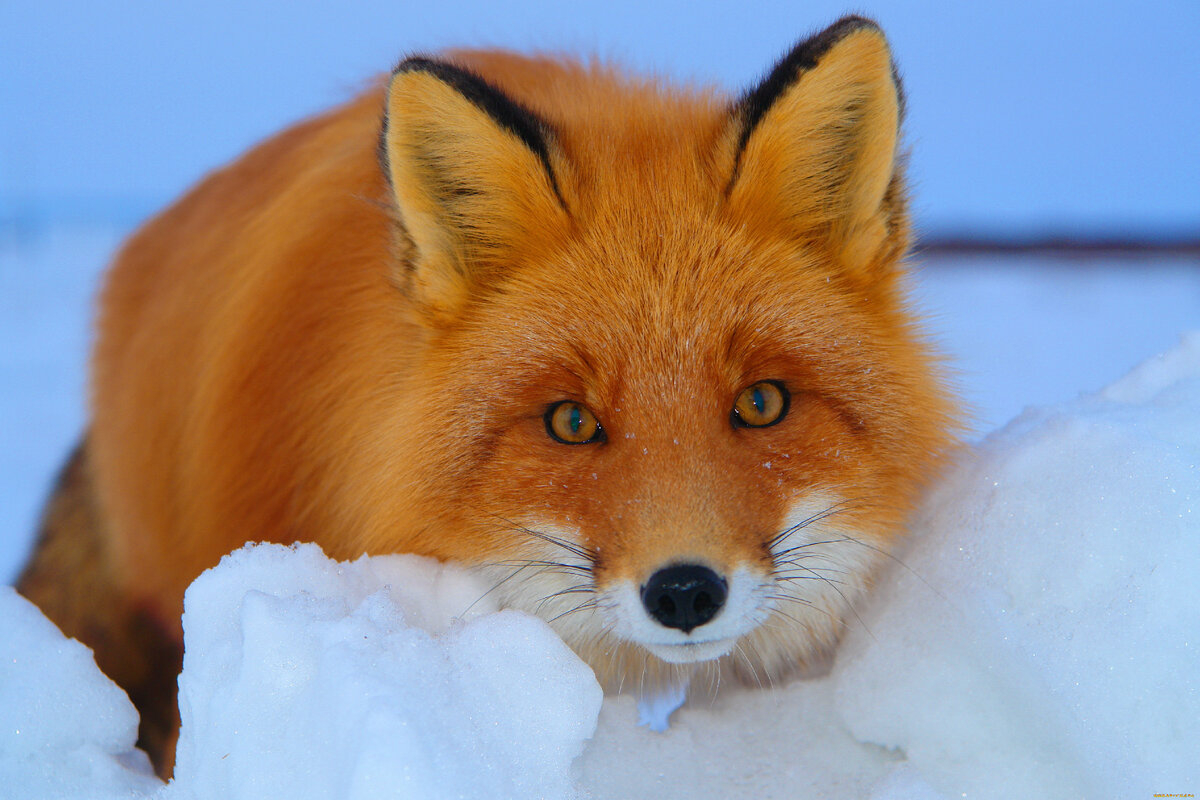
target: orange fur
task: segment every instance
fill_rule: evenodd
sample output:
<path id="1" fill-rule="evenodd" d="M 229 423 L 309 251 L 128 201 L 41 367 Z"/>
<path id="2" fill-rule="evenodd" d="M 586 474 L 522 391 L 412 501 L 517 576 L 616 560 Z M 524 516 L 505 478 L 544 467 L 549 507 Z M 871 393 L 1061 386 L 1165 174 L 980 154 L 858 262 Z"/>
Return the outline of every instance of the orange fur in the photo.
<path id="1" fill-rule="evenodd" d="M 954 413 L 931 356 L 901 298 L 901 263 L 910 235 L 897 150 L 900 103 L 886 43 L 877 28 L 861 20 L 843 27 L 758 116 L 720 94 L 631 79 L 608 67 L 497 52 L 454 52 L 445 61 L 476 73 L 544 123 L 542 155 L 433 71 L 412 69 L 334 111 L 290 129 L 213 175 L 132 237 L 116 259 L 101 297 L 90 450 L 96 493 L 124 593 L 177 629 L 184 589 L 195 576 L 247 540 L 318 542 L 332 557 L 410 551 L 488 569 L 506 581 L 508 602 L 547 617 L 613 688 L 632 670 L 657 675 L 666 668 L 611 622 L 619 585 L 637 586 L 662 565 L 693 560 L 728 574 L 745 569 L 769 585 L 779 565 L 769 541 L 807 508 L 832 512 L 812 529 L 854 543 L 816 569 L 854 572 L 810 597 L 799 579 L 777 589 L 798 603 L 764 599 L 742 641 L 743 668 L 774 673 L 813 657 L 835 640 L 844 615 L 952 442 Z M 793 405 L 781 424 L 759 429 L 732 427 L 729 413 L 741 389 L 766 378 L 787 384 Z M 608 441 L 574 447 L 549 438 L 542 418 L 549 403 L 582 402 L 601 420 Z M 585 562 L 523 529 L 563 538 L 586 555 Z M 520 560 L 563 562 L 566 578 Z M 376 152 L 386 108 L 385 168 Z"/>

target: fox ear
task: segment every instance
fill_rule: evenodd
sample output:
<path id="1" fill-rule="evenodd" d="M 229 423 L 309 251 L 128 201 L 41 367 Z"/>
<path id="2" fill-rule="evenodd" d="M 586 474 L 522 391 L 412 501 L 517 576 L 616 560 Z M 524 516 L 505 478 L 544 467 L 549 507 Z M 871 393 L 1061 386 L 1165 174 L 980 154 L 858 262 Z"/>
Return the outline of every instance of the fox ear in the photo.
<path id="1" fill-rule="evenodd" d="M 450 64 L 422 58 L 411 58 L 399 64 L 389 83 L 380 151 L 400 220 L 413 248 L 405 281 L 416 298 L 437 317 L 453 316 L 475 288 L 516 253 L 567 218 L 552 166 L 556 148 L 550 126 L 473 73 Z"/>
<path id="2" fill-rule="evenodd" d="M 908 246 L 909 231 L 897 155 L 902 99 L 886 39 L 874 22 L 858 17 L 847 17 L 793 48 L 758 86 L 746 94 L 734 108 L 724 142 L 732 172 L 727 189 L 730 205 L 747 219 L 773 220 L 789 235 L 827 249 L 857 283 L 870 284 L 886 276 Z"/>

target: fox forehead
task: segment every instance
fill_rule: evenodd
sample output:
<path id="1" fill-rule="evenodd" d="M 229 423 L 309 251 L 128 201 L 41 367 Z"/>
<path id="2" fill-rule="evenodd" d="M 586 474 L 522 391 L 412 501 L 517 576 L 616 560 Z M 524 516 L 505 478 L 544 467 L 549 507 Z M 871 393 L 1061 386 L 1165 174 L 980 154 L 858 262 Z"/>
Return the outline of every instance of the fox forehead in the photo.
<path id="1" fill-rule="evenodd" d="M 515 267 L 497 290 L 484 294 L 445 342 L 447 353 L 458 354 L 456 372 L 467 383 L 473 374 L 492 382 L 505 372 L 504 386 L 541 385 L 550 394 L 620 406 L 622 396 L 671 397 L 682 405 L 692 404 L 698 391 L 718 393 L 722 405 L 748 384 L 763 379 L 796 379 L 807 389 L 844 388 L 849 384 L 829 360 L 830 345 L 845 342 L 844 360 L 869 366 L 876 322 L 849 292 L 842 293 L 816 258 L 798 249 L 731 247 L 736 231 L 722 242 L 702 243 L 697 236 L 649 254 L 616 240 L 609 247 L 575 248 L 541 263 Z M 610 232 L 610 239 L 622 239 L 625 233 Z"/>

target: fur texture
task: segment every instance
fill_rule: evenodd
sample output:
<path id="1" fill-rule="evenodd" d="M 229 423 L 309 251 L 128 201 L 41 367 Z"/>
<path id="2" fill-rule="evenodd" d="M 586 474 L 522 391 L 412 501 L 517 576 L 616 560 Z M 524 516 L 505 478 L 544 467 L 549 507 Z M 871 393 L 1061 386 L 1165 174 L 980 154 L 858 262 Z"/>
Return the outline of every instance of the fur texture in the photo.
<path id="1" fill-rule="evenodd" d="M 184 589 L 195 576 L 247 540 L 318 542 L 332 557 L 410 551 L 475 566 L 493 577 L 504 602 L 548 619 L 612 689 L 675 680 L 681 671 L 727 667 L 753 680 L 768 680 L 819 657 L 828 648 L 954 438 L 954 408 L 903 299 L 900 262 L 911 242 L 898 145 L 900 94 L 886 40 L 868 20 L 849 17 L 799 46 L 741 100 L 629 77 L 605 66 L 498 52 L 461 52 L 404 61 L 389 81 L 340 108 L 286 131 L 207 179 L 135 235 L 118 255 L 103 290 L 93 374 L 93 421 L 86 448 L 95 513 L 77 525 L 100 550 L 111 592 L 177 637 Z M 682 563 L 704 565 L 729 583 L 728 601 L 714 620 L 688 632 L 659 625 L 642 608 L 637 593 L 656 570 Z M 769 427 L 737 426 L 730 413 L 742 389 L 773 380 L 791 393 L 787 416 Z M 575 446 L 548 436 L 546 410 L 558 402 L 579 403 L 599 419 L 604 438 Z M 38 562 L 73 592 L 84 569 L 41 552 Z M 61 622 L 72 617 L 30 578 L 21 585 Z M 104 635 L 66 626 L 93 645 Z"/>

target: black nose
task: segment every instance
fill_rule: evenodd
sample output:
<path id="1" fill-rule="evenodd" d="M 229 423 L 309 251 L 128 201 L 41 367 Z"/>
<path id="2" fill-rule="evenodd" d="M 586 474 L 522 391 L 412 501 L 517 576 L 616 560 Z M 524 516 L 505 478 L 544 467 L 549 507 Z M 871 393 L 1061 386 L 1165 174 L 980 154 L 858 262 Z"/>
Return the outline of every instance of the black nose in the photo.
<path id="1" fill-rule="evenodd" d="M 681 565 L 662 569 L 653 574 L 642 590 L 642 602 L 650 615 L 664 626 L 679 629 L 686 633 L 708 622 L 718 613 L 725 601 L 727 592 L 727 582 L 709 568 L 697 565 Z"/>

